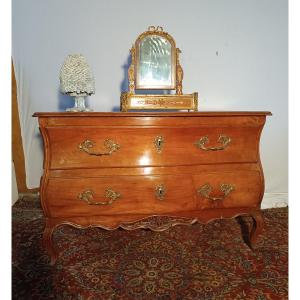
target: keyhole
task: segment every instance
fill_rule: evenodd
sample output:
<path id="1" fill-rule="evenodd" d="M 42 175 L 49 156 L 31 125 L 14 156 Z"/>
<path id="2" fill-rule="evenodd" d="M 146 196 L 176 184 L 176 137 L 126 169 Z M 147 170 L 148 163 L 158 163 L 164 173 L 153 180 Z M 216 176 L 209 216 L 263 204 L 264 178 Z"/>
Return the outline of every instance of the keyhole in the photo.
<path id="1" fill-rule="evenodd" d="M 162 136 L 157 136 L 155 140 L 154 141 L 155 146 L 159 154 L 161 152 L 164 142 L 164 140 Z"/>
<path id="2" fill-rule="evenodd" d="M 160 185 L 156 187 L 156 196 L 159 200 L 163 200 L 166 192 L 165 189 L 166 188 L 162 185 Z"/>

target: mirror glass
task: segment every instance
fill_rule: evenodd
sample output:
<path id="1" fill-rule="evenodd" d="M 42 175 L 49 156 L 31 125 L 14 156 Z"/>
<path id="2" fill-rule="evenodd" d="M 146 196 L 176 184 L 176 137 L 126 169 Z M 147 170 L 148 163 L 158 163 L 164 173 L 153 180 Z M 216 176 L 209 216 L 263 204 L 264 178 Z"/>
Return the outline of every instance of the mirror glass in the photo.
<path id="1" fill-rule="evenodd" d="M 137 74 L 137 84 L 136 88 L 145 88 L 149 89 L 154 88 L 174 88 L 174 79 L 172 67 L 172 46 L 170 42 L 165 38 L 161 36 L 157 35 L 148 35 L 140 41 L 138 51 Z"/>

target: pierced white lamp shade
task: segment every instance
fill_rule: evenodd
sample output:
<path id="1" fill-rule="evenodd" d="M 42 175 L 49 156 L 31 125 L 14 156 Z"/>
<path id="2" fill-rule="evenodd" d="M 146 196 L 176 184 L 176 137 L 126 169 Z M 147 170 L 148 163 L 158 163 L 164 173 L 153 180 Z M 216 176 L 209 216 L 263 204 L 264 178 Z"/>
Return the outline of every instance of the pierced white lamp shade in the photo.
<path id="1" fill-rule="evenodd" d="M 73 108 L 67 108 L 66 111 L 93 111 L 85 106 L 85 96 L 95 94 L 95 81 L 93 75 L 89 66 L 84 56 L 80 54 L 72 54 L 68 55 L 63 64 L 60 73 L 60 89 L 62 93 L 75 97 L 75 104 Z"/>

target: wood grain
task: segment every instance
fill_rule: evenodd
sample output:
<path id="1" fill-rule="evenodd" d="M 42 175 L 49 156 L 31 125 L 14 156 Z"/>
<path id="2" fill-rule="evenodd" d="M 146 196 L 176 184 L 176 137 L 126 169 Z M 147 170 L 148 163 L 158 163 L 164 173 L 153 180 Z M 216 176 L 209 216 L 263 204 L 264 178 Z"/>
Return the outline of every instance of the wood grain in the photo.
<path id="1" fill-rule="evenodd" d="M 152 166 L 167 166 L 195 164 L 207 164 L 249 162 L 258 162 L 258 145 L 257 140 L 260 133 L 260 126 L 255 127 L 243 128 L 243 135 L 240 134 L 240 128 L 228 127 L 215 127 L 209 128 L 205 127 L 171 128 L 131 128 L 125 129 L 121 127 L 113 128 L 107 126 L 102 128 L 94 127 L 76 127 L 76 131 L 73 127 L 47 127 L 46 129 L 51 141 L 51 153 L 52 157 L 50 167 L 52 169 L 81 168 Z M 104 146 L 104 140 L 111 139 L 120 145 L 120 149 L 109 155 L 98 156 L 92 155 L 80 150 L 78 146 L 88 139 L 94 142 L 94 146 L 90 149 L 91 153 L 104 153 L 108 151 Z M 225 149 L 220 151 L 204 151 L 195 145 L 201 138 L 207 137 L 209 141 L 206 146 L 211 148 L 222 145 L 217 141 L 221 135 L 225 135 L 232 140 Z M 161 135 L 164 141 L 161 151 L 158 151 L 155 146 L 155 139 Z"/>
<path id="2" fill-rule="evenodd" d="M 38 117 L 45 148 L 44 173 L 41 183 L 41 199 L 44 212 L 47 220 L 44 237 L 45 244 L 54 263 L 57 257 L 52 242 L 53 229 L 63 224 L 67 224 L 81 228 L 95 226 L 111 230 L 119 227 L 130 228 L 129 223 L 155 216 L 170 216 L 175 218 L 173 226 L 178 223 L 177 217 L 192 218 L 189 224 L 199 221 L 205 223 L 217 218 L 230 218 L 241 215 L 252 215 L 255 224 L 251 234 L 251 241 L 255 242 L 262 228 L 262 221 L 258 214 L 264 191 L 264 179 L 259 153 L 259 145 L 260 137 L 268 112 L 223 112 L 181 113 L 135 113 L 37 113 L 33 116 Z M 95 156 L 90 153 L 102 153 L 106 151 L 104 144 L 105 139 L 112 139 L 121 147 L 109 155 Z M 108 204 L 105 192 L 108 188 L 120 195 L 117 199 Z M 232 141 L 225 147 L 220 147 L 218 139 L 221 135 L 228 135 Z M 94 141 L 94 145 L 86 152 L 78 147 L 86 139 Z M 204 136 L 209 140 L 205 146 L 208 150 L 197 147 L 194 143 Z M 211 187 L 210 198 L 200 193 L 198 189 L 207 184 Z M 227 195 L 219 189 L 223 184 L 230 184 L 235 188 Z M 154 142 L 157 136 L 162 136 L 164 143 L 159 152 Z M 81 196 L 89 190 L 94 194 L 91 202 Z M 157 195 L 156 188 L 163 185 L 164 194 L 161 200 Z M 106 205 L 95 205 L 95 202 L 105 202 Z"/>
<path id="3" fill-rule="evenodd" d="M 39 188 L 29 189 L 27 188 L 26 181 L 25 163 L 23 145 L 20 125 L 18 105 L 17 98 L 17 85 L 15 76 L 13 62 L 12 64 L 12 111 L 12 156 L 14 164 L 16 176 L 17 185 L 18 189 L 18 193 L 35 193 L 39 191 Z"/>
<path id="4" fill-rule="evenodd" d="M 165 175 L 163 176 L 122 176 L 76 179 L 71 178 L 65 179 L 50 179 L 46 196 L 50 214 L 52 217 L 101 215 L 122 214 L 134 214 L 138 213 L 145 214 L 155 214 L 173 212 L 184 210 L 192 210 L 196 208 L 196 200 L 191 177 Z M 105 191 L 109 188 L 116 192 L 120 193 L 121 196 L 111 204 L 107 205 L 91 205 L 84 201 L 78 199 L 78 195 L 83 192 L 89 190 L 94 191 L 94 202 L 106 202 Z M 156 195 L 156 188 L 162 184 L 166 187 L 165 195 L 161 201 Z"/>

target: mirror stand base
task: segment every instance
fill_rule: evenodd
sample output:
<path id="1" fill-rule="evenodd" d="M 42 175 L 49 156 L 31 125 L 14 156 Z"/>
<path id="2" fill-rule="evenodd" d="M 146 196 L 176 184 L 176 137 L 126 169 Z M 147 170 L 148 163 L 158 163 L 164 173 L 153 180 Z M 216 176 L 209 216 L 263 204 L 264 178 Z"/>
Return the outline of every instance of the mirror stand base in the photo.
<path id="1" fill-rule="evenodd" d="M 120 107 L 122 112 L 125 112 L 129 110 L 187 110 L 198 111 L 198 93 L 196 92 L 191 94 L 173 95 L 148 95 L 150 94 L 145 95 L 135 94 L 126 92 L 122 92 L 120 101 L 121 99 Z"/>

